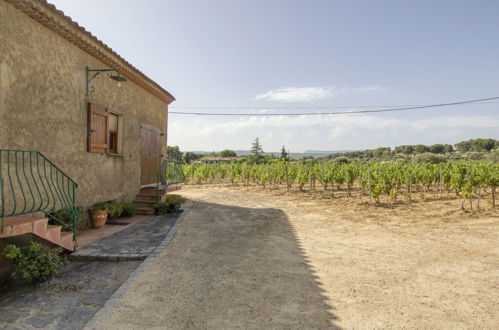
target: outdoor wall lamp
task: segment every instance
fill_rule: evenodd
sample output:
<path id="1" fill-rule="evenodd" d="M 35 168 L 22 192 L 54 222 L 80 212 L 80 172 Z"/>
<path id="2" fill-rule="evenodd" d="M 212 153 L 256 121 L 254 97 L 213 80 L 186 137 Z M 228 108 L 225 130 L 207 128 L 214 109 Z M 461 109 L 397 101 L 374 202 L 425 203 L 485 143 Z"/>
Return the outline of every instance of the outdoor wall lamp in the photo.
<path id="1" fill-rule="evenodd" d="M 91 82 L 95 77 L 104 72 L 116 72 L 116 75 L 109 75 L 109 78 L 114 80 L 118 82 L 118 87 L 122 86 L 121 85 L 121 82 L 125 82 L 126 80 L 127 79 L 120 75 L 119 71 L 115 69 L 92 69 L 87 66 L 85 69 L 86 75 L 86 96 L 89 96 L 90 94 L 94 89 L 91 85 Z"/>

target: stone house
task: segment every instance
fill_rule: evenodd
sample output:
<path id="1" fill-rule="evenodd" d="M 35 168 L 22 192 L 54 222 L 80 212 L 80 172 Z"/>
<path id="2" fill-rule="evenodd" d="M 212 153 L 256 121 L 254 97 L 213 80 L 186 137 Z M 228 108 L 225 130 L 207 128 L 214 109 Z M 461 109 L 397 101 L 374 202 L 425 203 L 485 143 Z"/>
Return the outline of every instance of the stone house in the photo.
<path id="1" fill-rule="evenodd" d="M 203 157 L 199 160 L 203 164 L 220 164 L 229 163 L 239 158 L 237 157 Z"/>
<path id="2" fill-rule="evenodd" d="M 157 174 L 166 151 L 167 137 L 168 105 L 176 99 L 171 94 L 129 63 L 105 44 L 44 0 L 0 0 L 0 181 L 1 185 L 0 217 L 12 215 L 28 215 L 33 211 L 42 211 L 63 206 L 74 197 L 76 205 L 86 208 L 97 202 L 115 200 L 132 202 L 141 189 L 157 182 Z M 0 218 L 0 239 L 7 228 Z M 53 207 L 44 203 L 50 203 L 55 199 Z"/>

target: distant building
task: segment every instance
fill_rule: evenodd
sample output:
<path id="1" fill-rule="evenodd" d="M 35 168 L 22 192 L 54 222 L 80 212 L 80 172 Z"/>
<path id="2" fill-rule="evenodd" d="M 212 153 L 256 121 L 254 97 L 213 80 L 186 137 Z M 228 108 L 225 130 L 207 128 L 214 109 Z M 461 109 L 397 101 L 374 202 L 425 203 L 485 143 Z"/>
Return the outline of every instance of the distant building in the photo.
<path id="1" fill-rule="evenodd" d="M 239 157 L 204 157 L 200 159 L 200 160 L 202 164 L 212 164 L 229 163 L 238 158 Z"/>

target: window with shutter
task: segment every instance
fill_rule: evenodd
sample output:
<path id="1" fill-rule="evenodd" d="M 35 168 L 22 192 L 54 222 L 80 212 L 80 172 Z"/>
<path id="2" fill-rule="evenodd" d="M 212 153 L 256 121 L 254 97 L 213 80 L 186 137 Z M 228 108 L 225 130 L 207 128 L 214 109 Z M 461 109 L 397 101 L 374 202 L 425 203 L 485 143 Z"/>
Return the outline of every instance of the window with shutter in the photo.
<path id="1" fill-rule="evenodd" d="M 106 153 L 114 155 L 121 155 L 122 143 L 122 127 L 123 121 L 121 115 L 113 112 L 106 108 L 96 104 L 88 103 L 88 152 L 102 153 Z"/>
<path id="2" fill-rule="evenodd" d="M 88 151 L 98 153 L 106 153 L 108 149 L 108 136 L 109 114 L 106 109 L 98 105 L 89 103 L 88 106 Z"/>
<path id="3" fill-rule="evenodd" d="M 111 113 L 109 113 L 109 126 L 108 124 L 109 130 L 108 152 L 115 154 L 118 154 L 118 130 L 119 122 L 118 115 Z"/>

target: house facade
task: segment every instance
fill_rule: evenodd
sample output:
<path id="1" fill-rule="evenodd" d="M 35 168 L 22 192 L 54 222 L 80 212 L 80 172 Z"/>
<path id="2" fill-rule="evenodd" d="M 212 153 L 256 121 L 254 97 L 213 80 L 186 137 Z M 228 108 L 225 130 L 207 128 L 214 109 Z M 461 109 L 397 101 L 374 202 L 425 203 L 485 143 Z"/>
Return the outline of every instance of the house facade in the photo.
<path id="1" fill-rule="evenodd" d="M 203 164 L 226 164 L 230 163 L 235 160 L 239 158 L 237 157 L 203 157 L 199 160 Z"/>
<path id="2" fill-rule="evenodd" d="M 112 200 L 131 202 L 142 187 L 156 182 L 156 174 L 166 153 L 167 137 L 168 105 L 175 100 L 172 95 L 121 57 L 106 45 L 53 6 L 42 0 L 0 0 L 0 150 L 33 150 L 41 153 L 78 184 L 76 199 L 77 205 L 86 208 L 97 202 Z M 28 171 L 26 185 L 31 184 Z M 22 161 L 28 163 L 28 156 L 23 156 Z M 4 184 L 7 175 L 4 163 Z M 11 158 L 18 154 L 8 153 Z M 3 162 L 7 158 L 4 151 Z"/>

